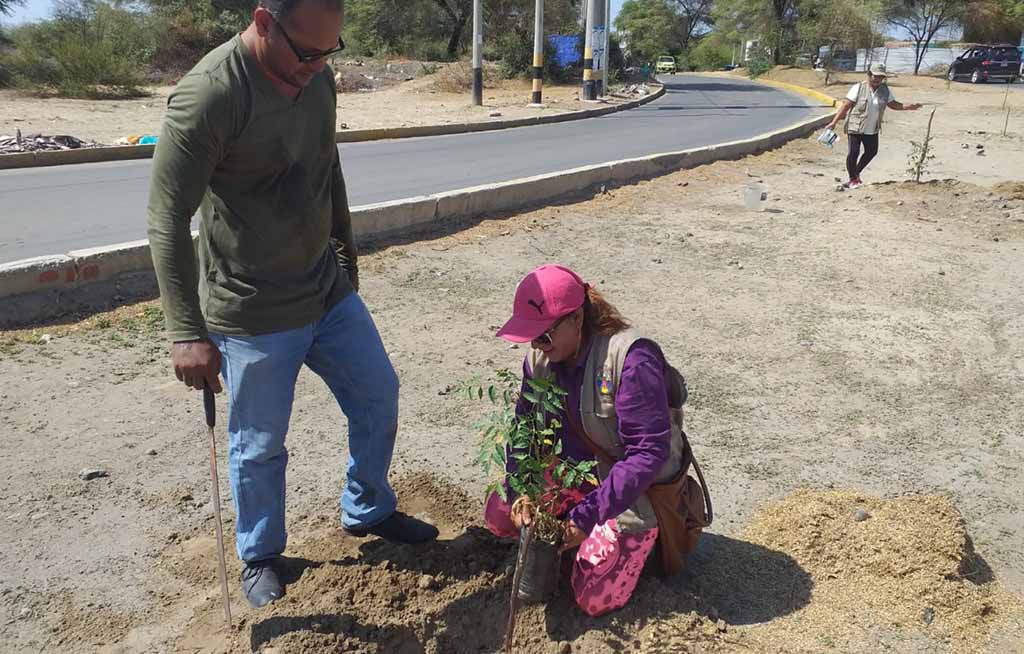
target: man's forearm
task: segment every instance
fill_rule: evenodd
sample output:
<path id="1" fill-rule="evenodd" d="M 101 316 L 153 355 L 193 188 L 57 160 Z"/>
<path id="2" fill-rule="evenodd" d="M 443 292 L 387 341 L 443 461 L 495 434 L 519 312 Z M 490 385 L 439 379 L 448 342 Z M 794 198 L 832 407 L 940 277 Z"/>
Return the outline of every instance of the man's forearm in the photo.
<path id="1" fill-rule="evenodd" d="M 159 286 L 162 306 L 165 314 L 169 339 L 175 342 L 199 340 L 208 336 L 205 320 L 201 311 L 198 290 L 198 274 L 194 247 L 188 221 L 180 221 L 151 213 L 149 232 L 150 248 Z"/>

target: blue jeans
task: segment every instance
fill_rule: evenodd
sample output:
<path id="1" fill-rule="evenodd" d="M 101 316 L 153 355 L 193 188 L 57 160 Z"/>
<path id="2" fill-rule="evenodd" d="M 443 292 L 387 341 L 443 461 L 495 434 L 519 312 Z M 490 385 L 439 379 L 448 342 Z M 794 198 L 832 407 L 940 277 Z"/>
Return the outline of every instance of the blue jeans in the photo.
<path id="1" fill-rule="evenodd" d="M 256 336 L 209 335 L 223 355 L 222 374 L 229 404 L 229 474 L 236 513 L 236 548 L 241 561 L 255 561 L 283 554 L 287 539 L 285 524 L 285 473 L 288 455 L 285 445 L 298 373 L 303 363 L 326 382 L 349 422 L 349 454 L 347 478 L 340 500 L 343 526 L 366 528 L 388 517 L 396 508 L 396 496 L 387 479 L 396 437 L 398 412 L 398 380 L 371 317 L 359 295 L 352 293 L 315 323 L 288 331 Z"/>

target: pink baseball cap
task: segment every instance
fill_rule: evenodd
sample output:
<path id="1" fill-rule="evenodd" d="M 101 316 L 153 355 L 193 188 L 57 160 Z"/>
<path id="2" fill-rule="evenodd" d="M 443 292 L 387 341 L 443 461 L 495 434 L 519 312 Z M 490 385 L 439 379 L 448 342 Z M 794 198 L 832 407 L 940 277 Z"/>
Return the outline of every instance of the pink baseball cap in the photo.
<path id="1" fill-rule="evenodd" d="M 584 282 L 575 272 L 564 266 L 553 264 L 546 264 L 537 268 L 527 275 L 517 286 L 513 308 L 513 314 L 496 335 L 512 342 L 523 343 L 532 341 L 540 337 L 560 318 L 576 310 L 584 304 L 586 292 Z"/>

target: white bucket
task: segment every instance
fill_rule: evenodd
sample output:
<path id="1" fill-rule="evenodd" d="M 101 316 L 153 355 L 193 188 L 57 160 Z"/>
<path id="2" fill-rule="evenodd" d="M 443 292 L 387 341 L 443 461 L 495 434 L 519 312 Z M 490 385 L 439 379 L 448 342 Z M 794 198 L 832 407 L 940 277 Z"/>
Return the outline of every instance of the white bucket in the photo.
<path id="1" fill-rule="evenodd" d="M 747 210 L 756 211 L 764 211 L 767 205 L 768 195 L 768 189 L 766 185 L 759 183 L 755 183 L 745 187 L 743 194 L 744 204 Z"/>

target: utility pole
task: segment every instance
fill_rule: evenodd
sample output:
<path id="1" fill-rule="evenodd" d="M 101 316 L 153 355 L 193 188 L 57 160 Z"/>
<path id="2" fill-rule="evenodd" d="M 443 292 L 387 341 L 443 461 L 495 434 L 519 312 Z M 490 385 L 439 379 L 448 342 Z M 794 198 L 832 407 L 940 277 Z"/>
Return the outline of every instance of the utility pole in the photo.
<path id="1" fill-rule="evenodd" d="M 473 75 L 472 98 L 472 104 L 476 106 L 482 106 L 483 84 L 482 53 L 483 38 L 482 27 L 482 0 L 474 0 L 473 9 L 473 40 L 472 63 Z"/>
<path id="2" fill-rule="evenodd" d="M 594 46 L 594 29 L 597 16 L 597 5 L 600 0 L 587 0 L 587 17 L 585 31 L 585 39 L 583 69 L 583 101 L 596 101 L 596 94 L 593 52 Z"/>
<path id="3" fill-rule="evenodd" d="M 600 95 L 607 95 L 610 91 L 608 85 L 611 81 L 607 74 L 612 70 L 607 66 L 611 59 L 611 0 L 604 0 L 604 57 L 603 55 L 604 62 L 601 68 L 602 89 L 604 92 Z"/>
<path id="4" fill-rule="evenodd" d="M 532 76 L 533 74 L 533 84 L 531 101 L 531 105 L 538 106 L 542 106 L 543 71 L 544 61 L 544 0 L 536 0 L 535 5 L 535 32 Z"/>
<path id="5" fill-rule="evenodd" d="M 603 48 L 604 46 L 604 40 L 603 35 L 606 28 L 605 11 L 605 4 L 604 0 L 596 0 L 595 25 L 595 32 L 600 31 L 600 39 L 596 33 L 593 44 L 594 52 L 594 68 L 595 94 L 598 99 L 604 96 L 604 78 L 605 64 Z"/>

